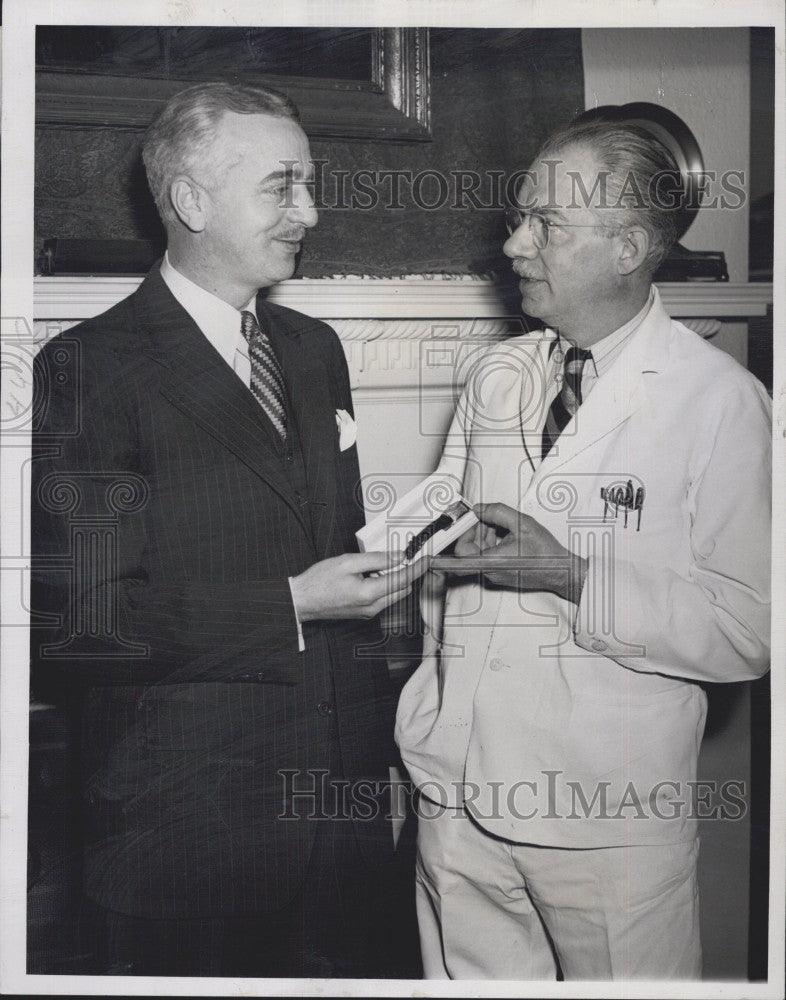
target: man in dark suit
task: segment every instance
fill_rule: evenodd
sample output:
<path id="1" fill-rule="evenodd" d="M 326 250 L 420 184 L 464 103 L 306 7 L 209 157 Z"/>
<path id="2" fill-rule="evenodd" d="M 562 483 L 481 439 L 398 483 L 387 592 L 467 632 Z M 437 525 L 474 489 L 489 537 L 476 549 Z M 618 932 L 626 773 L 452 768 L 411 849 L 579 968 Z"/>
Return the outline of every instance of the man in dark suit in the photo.
<path id="1" fill-rule="evenodd" d="M 33 669 L 81 692 L 84 916 L 96 971 L 128 974 L 342 976 L 384 974 L 373 931 L 393 842 L 384 794 L 392 747 L 393 702 L 373 616 L 406 593 L 411 580 L 399 573 L 378 576 L 388 557 L 358 553 L 354 533 L 362 523 L 348 374 L 340 342 L 329 326 L 267 302 L 257 292 L 292 275 L 304 232 L 316 223 L 309 146 L 293 105 L 276 91 L 218 83 L 190 87 L 173 98 L 149 131 L 142 149 L 150 185 L 167 231 L 168 252 L 135 293 L 110 310 L 47 343 L 37 359 L 38 422 L 34 432 L 33 493 Z M 57 379 L 65 358 L 72 377 Z"/>

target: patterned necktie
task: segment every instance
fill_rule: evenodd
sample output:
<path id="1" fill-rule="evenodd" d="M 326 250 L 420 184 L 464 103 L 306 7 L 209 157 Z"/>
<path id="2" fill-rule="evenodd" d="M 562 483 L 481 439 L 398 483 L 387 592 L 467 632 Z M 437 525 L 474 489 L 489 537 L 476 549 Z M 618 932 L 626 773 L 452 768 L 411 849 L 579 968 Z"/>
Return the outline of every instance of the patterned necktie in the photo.
<path id="1" fill-rule="evenodd" d="M 581 382 L 584 365 L 592 356 L 590 351 L 570 346 L 565 357 L 563 383 L 549 410 L 543 430 L 542 445 L 542 458 L 546 457 L 564 428 L 577 411 L 582 402 L 581 391 Z"/>
<path id="2" fill-rule="evenodd" d="M 283 440 L 286 440 L 287 433 L 286 402 L 283 375 L 280 364 L 273 351 L 268 338 L 260 328 L 254 314 L 249 311 L 242 311 L 241 331 L 249 346 L 249 355 L 251 367 L 250 388 L 262 408 L 273 424 Z"/>

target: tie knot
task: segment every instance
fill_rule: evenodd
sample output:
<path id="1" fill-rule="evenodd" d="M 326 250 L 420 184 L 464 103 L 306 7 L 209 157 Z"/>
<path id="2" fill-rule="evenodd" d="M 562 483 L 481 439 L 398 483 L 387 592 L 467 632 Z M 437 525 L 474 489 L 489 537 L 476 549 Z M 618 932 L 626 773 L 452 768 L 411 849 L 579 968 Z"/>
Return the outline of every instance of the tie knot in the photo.
<path id="1" fill-rule="evenodd" d="M 253 337 L 261 331 L 256 318 L 254 314 L 248 310 L 244 310 L 241 314 L 241 332 L 247 342 L 250 343 Z"/>
<path id="2" fill-rule="evenodd" d="M 572 346 L 567 351 L 565 357 L 565 367 L 575 370 L 581 370 L 586 362 L 592 357 L 591 351 Z"/>

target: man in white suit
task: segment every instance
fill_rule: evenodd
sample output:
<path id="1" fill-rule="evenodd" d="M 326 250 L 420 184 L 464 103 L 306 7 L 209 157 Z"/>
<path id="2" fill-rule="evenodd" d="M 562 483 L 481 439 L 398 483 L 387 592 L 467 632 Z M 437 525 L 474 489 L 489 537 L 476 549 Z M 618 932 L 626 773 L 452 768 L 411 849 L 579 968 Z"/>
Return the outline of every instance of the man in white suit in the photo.
<path id="1" fill-rule="evenodd" d="M 524 313 L 542 319 L 545 329 L 497 345 L 478 362 L 466 383 L 440 467 L 455 476 L 482 521 L 447 558 L 435 560 L 427 618 L 432 628 L 424 661 L 401 694 L 396 739 L 419 790 L 418 915 L 427 978 L 565 979 L 696 978 L 701 974 L 697 880 L 697 814 L 733 815 L 739 800 L 696 801 L 696 763 L 707 710 L 702 682 L 741 681 L 762 675 L 768 667 L 770 552 L 770 402 L 761 385 L 734 361 L 665 313 L 651 276 L 676 237 L 673 159 L 661 144 L 635 125 L 574 122 L 548 142 L 523 178 L 504 250 L 520 278 Z"/>

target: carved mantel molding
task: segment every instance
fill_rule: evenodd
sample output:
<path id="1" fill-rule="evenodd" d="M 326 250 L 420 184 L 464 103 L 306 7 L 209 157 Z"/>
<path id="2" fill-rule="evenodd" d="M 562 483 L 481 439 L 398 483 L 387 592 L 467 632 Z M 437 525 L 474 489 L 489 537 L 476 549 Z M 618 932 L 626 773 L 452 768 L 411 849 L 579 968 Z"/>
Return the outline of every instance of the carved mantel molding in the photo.
<path id="1" fill-rule="evenodd" d="M 352 318 L 400 319 L 404 317 L 423 318 L 497 318 L 504 316 L 497 284 L 490 278 L 467 276 L 417 275 L 401 278 L 340 277 L 315 279 L 295 279 L 281 283 L 271 293 L 270 300 L 325 319 Z M 706 317 L 744 319 L 750 316 L 765 315 L 772 298 L 772 283 L 713 283 L 686 282 L 659 284 L 664 305 L 674 317 Z M 133 291 L 142 282 L 140 277 L 36 277 L 34 283 L 35 319 L 84 319 L 108 308 Z"/>
<path id="2" fill-rule="evenodd" d="M 354 389 L 447 388 L 453 381 L 447 364 L 427 365 L 428 344 L 439 339 L 441 351 L 458 349 L 468 341 L 497 340 L 523 330 L 512 306 L 505 304 L 494 279 L 473 276 L 415 275 L 402 278 L 339 277 L 320 279 L 296 279 L 279 284 L 271 291 L 269 300 L 329 321 L 339 334 L 348 357 Z M 753 316 L 763 316 L 772 302 L 771 283 L 663 283 L 659 287 L 666 310 L 707 337 L 718 330 L 721 321 L 744 321 Z M 135 290 L 142 279 L 138 277 L 36 277 L 34 285 L 34 314 L 37 339 L 44 339 L 82 319 L 99 314 Z"/>

